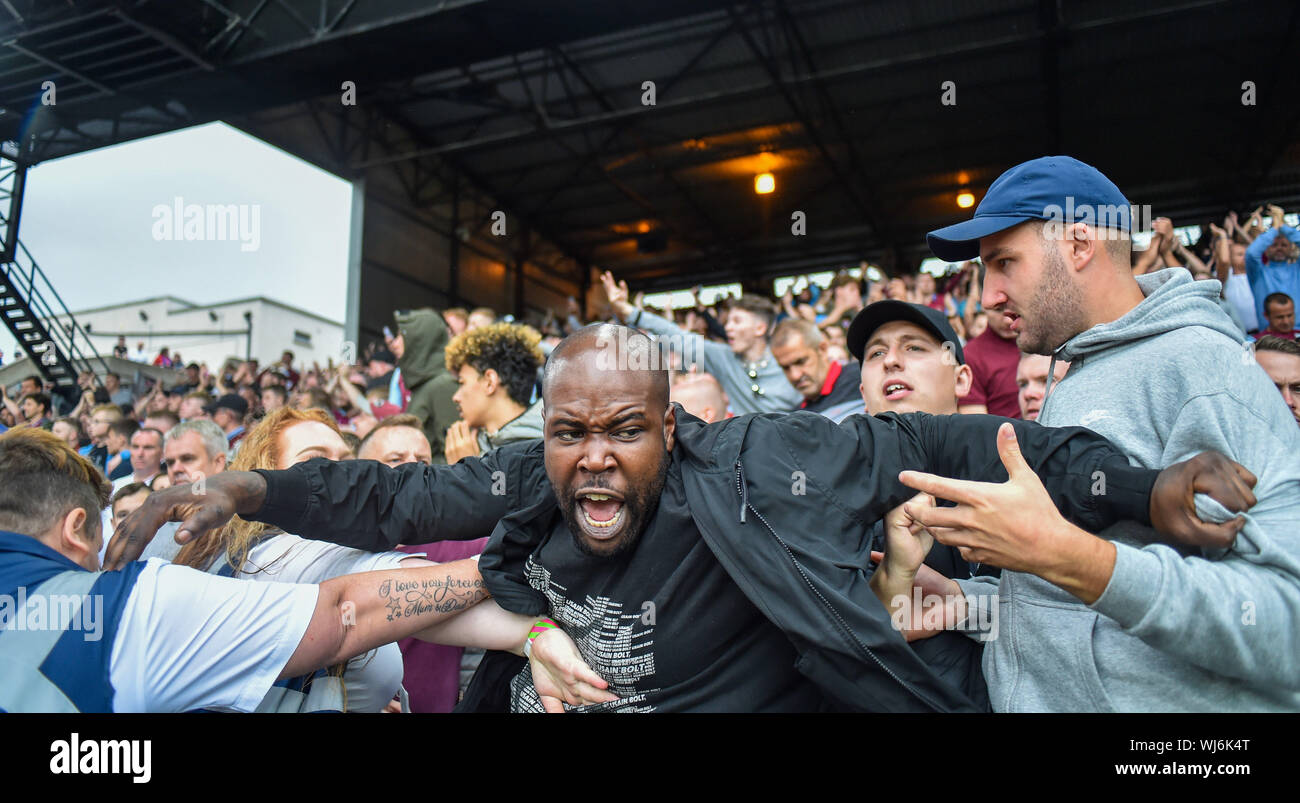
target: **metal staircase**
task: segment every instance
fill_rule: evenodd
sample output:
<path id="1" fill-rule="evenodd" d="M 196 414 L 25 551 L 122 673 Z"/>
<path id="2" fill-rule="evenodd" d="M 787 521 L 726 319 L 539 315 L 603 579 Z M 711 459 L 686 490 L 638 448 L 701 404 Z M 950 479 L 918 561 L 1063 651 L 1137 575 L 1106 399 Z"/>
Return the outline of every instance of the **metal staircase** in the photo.
<path id="1" fill-rule="evenodd" d="M 96 374 L 96 383 L 109 369 L 30 253 L 17 238 L 27 167 L 11 155 L 8 142 L 0 152 L 0 210 L 5 199 L 9 201 L 7 214 L 0 213 L 0 229 L 3 233 L 3 251 L 0 255 L 0 318 L 22 348 L 31 358 L 40 373 L 56 393 L 75 404 L 78 394 L 78 375 L 88 370 Z"/>

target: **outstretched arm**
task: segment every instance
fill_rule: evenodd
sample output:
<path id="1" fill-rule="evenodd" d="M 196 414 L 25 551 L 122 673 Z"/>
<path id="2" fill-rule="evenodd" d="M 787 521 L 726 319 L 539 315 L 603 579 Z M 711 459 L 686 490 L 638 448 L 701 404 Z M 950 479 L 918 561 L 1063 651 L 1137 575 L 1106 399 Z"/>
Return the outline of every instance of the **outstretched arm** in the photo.
<path id="1" fill-rule="evenodd" d="M 1158 543 L 1139 548 L 1088 534 L 1060 519 L 1051 508 L 1041 484 L 1020 458 L 1014 439 L 1001 432 L 999 447 L 1012 478 L 1005 484 L 965 483 L 906 473 L 907 484 L 959 501 L 956 508 L 929 508 L 909 502 L 904 509 L 939 541 L 958 547 L 964 557 L 1036 575 L 1064 589 L 1154 647 L 1217 673 L 1279 688 L 1300 688 L 1290 657 L 1297 650 L 1297 601 L 1300 597 L 1300 555 L 1293 546 L 1295 473 L 1279 482 L 1275 473 L 1261 503 L 1247 490 L 1252 509 L 1233 549 L 1219 556 L 1185 555 Z M 1242 484 L 1254 485 L 1255 477 L 1243 469 Z M 1207 506 L 1209 516 L 1223 514 Z"/>
<path id="2" fill-rule="evenodd" d="M 534 638 L 528 655 L 532 668 L 532 678 L 548 712 L 563 713 L 562 703 L 582 705 L 613 701 L 618 697 L 607 691 L 608 683 L 586 664 L 572 639 L 557 626 L 546 629 Z M 416 634 L 417 638 L 434 643 L 506 651 L 521 656 L 539 617 L 512 613 L 504 610 L 492 600 L 488 600 Z"/>
<path id="3" fill-rule="evenodd" d="M 374 648 L 409 636 L 456 615 L 486 598 L 488 593 L 473 559 L 452 563 L 346 575 L 320 583 L 315 612 L 295 651 L 281 672 L 280 678 L 294 677 L 347 660 Z"/>
<path id="4" fill-rule="evenodd" d="M 207 478 L 202 487 L 183 485 L 153 494 L 117 528 L 106 554 L 105 566 L 113 569 L 136 559 L 165 521 L 180 521 L 175 540 L 182 544 L 224 524 L 233 516 L 268 523 L 305 537 L 374 552 L 394 549 L 398 544 L 486 537 L 504 515 L 550 493 L 541 457 L 540 440 L 507 445 L 484 458 L 467 458 L 452 466 L 412 464 L 390 468 L 374 461 L 333 461 L 317 458 L 283 471 L 224 472 Z"/>
<path id="5" fill-rule="evenodd" d="M 841 425 L 818 422 L 815 416 L 790 416 L 770 420 L 809 478 L 835 489 L 838 502 L 856 513 L 863 522 L 874 522 L 915 493 L 897 477 L 900 470 L 921 471 L 964 480 L 1002 483 L 1008 476 L 998 453 L 996 433 L 1004 422 L 1013 427 L 1027 465 L 1041 478 L 1053 504 L 1066 519 L 1093 533 L 1125 519 L 1149 525 L 1181 543 L 1221 543 L 1231 540 L 1222 526 L 1203 523 L 1195 512 L 1194 491 L 1208 493 L 1234 512 L 1248 509 L 1254 502 L 1240 493 L 1235 464 L 1218 454 L 1187 469 L 1179 464 L 1160 472 L 1131 466 L 1126 456 L 1102 436 L 1084 427 L 1045 427 L 1036 423 L 981 415 L 933 416 L 921 413 L 849 416 Z"/>

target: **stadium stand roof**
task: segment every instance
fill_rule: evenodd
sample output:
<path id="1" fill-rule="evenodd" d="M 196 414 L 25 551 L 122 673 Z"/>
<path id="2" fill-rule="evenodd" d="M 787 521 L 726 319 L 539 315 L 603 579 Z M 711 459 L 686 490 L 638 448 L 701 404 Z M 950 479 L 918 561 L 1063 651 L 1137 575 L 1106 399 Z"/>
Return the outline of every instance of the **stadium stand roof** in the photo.
<path id="1" fill-rule="evenodd" d="M 1102 167 L 1131 198 L 1185 224 L 1261 202 L 1300 200 L 1299 106 L 1287 86 L 1300 45 L 1300 4 L 1278 0 L 939 0 L 925 3 L 812 0 L 603 2 L 502 0 L 64 0 L 5 0 L 0 3 L 0 136 L 19 143 L 21 159 L 37 162 L 221 118 L 346 178 L 363 179 L 396 217 L 456 241 L 486 262 L 529 266 L 518 275 L 558 297 L 589 288 L 591 267 L 610 268 L 643 290 L 792 273 L 873 259 L 888 267 L 913 265 L 925 254 L 924 231 L 965 216 L 953 199 L 964 188 L 977 195 L 1007 166 L 1046 153 L 1068 153 Z M 474 263 L 427 271 L 366 242 L 366 271 L 390 271 L 446 302 L 472 298 Z M 498 208 L 520 227 L 508 244 L 482 242 Z M 763 170 L 776 174 L 777 192 L 756 196 L 752 177 Z M 807 235 L 790 234 L 794 211 L 806 215 Z M 43 81 L 55 82 L 57 103 L 41 104 Z M 356 106 L 342 104 L 343 81 L 355 82 Z M 946 81 L 954 82 L 956 105 L 941 104 Z M 1254 106 L 1242 103 L 1245 81 L 1253 82 Z M 647 80 L 655 83 L 655 105 L 643 103 Z M 388 297 L 367 304 L 372 323 Z"/>

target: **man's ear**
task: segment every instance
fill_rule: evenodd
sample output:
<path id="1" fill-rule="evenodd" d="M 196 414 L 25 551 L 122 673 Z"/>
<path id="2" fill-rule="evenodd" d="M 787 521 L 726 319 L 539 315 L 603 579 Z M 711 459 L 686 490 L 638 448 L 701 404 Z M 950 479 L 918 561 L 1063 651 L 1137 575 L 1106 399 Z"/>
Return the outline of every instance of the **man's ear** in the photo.
<path id="1" fill-rule="evenodd" d="M 955 390 L 956 396 L 960 399 L 968 394 L 973 384 L 973 372 L 969 365 L 962 364 L 955 367 Z"/>
<path id="2" fill-rule="evenodd" d="M 665 445 L 666 451 L 671 452 L 675 444 L 675 427 L 676 423 L 675 416 L 676 405 L 671 402 L 667 406 L 664 421 L 664 429 Z"/>
<path id="3" fill-rule="evenodd" d="M 1102 231 L 1092 227 L 1085 223 L 1076 223 L 1066 228 L 1065 244 L 1067 265 L 1074 271 L 1082 270 L 1092 262 L 1098 247 L 1097 237 L 1102 235 Z M 1057 245 L 1049 241 L 1049 245 Z"/>
<path id="4" fill-rule="evenodd" d="M 214 460 L 219 466 L 218 470 L 220 471 L 225 469 L 228 461 L 228 455 L 225 453 L 219 453 Z"/>
<path id="5" fill-rule="evenodd" d="M 493 368 L 489 368 L 481 375 L 485 383 L 485 394 L 492 395 L 501 385 L 501 380 L 499 375 Z"/>
<path id="6" fill-rule="evenodd" d="M 824 336 L 817 346 L 817 350 L 821 359 L 826 359 L 828 355 L 830 345 L 830 340 Z"/>
<path id="7" fill-rule="evenodd" d="M 99 554 L 94 541 L 94 534 L 91 530 L 92 526 L 85 508 L 75 507 L 66 513 L 58 525 L 58 542 L 57 551 L 79 564 L 84 564 L 85 555 L 91 553 Z"/>

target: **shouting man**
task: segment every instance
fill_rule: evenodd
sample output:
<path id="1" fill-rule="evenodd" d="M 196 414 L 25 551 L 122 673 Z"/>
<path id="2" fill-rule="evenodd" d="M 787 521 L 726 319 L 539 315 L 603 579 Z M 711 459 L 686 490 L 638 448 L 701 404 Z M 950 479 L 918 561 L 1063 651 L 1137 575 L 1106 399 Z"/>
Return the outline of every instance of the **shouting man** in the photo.
<path id="1" fill-rule="evenodd" d="M 982 707 L 938 675 L 909 648 L 862 577 L 870 558 L 869 527 L 912 494 L 898 479 L 900 469 L 927 469 L 972 479 L 998 476 L 995 433 L 1002 419 L 985 416 L 850 416 L 840 426 L 817 414 L 746 415 L 707 425 L 670 404 L 667 371 L 647 368 L 652 341 L 623 327 L 599 324 L 580 330 L 555 347 L 544 374 L 544 437 L 446 466 L 406 465 L 394 470 L 373 461 L 309 461 L 284 471 L 229 472 L 209 479 L 204 496 L 182 487 L 155 494 L 125 523 L 110 549 L 110 562 L 129 560 L 165 520 L 182 520 L 180 540 L 219 526 L 234 513 L 315 537 L 372 550 L 433 537 L 463 539 L 493 533 L 479 567 L 497 603 L 507 611 L 555 619 L 618 698 L 595 704 L 598 709 L 674 711 L 803 711 L 833 708 L 888 711 L 974 711 Z M 1091 530 L 1131 518 L 1188 541 L 1206 533 L 1190 502 L 1195 489 L 1212 489 L 1227 506 L 1243 507 L 1251 500 L 1236 487 L 1236 467 L 1211 454 L 1160 472 L 1132 467 L 1112 445 L 1084 428 L 1052 429 L 1014 422 L 1027 459 L 1067 518 Z M 527 668 L 511 683 L 510 706 L 519 711 L 557 708 L 530 690 Z M 1097 497 L 1077 478 L 1104 470 L 1109 493 Z"/>

